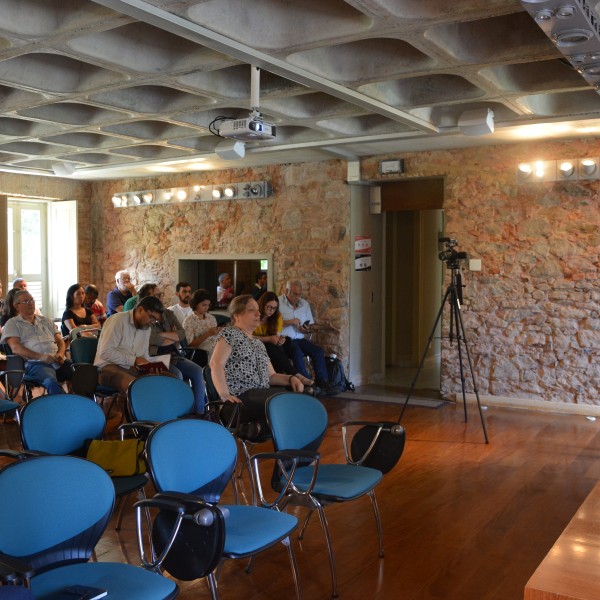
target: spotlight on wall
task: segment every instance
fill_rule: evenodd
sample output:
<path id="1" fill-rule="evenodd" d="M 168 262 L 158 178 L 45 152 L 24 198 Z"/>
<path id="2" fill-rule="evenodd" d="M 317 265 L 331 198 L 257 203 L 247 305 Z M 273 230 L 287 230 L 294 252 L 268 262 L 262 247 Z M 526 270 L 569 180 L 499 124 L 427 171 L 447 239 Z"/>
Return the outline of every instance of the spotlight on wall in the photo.
<path id="1" fill-rule="evenodd" d="M 232 199 L 237 196 L 237 187 L 233 184 L 229 184 L 223 188 L 223 193 L 226 199 Z"/>
<path id="2" fill-rule="evenodd" d="M 263 181 L 243 182 L 209 185 L 195 185 L 188 187 L 157 189 L 114 194 L 112 198 L 112 203 L 115 208 L 155 205 L 160 205 L 188 202 L 209 202 L 213 200 L 225 200 L 229 201 L 244 198 L 266 198 L 272 195 L 273 190 L 270 182 Z"/>
<path id="3" fill-rule="evenodd" d="M 583 158 L 585 159 L 580 159 L 579 163 L 580 179 L 596 179 L 600 178 L 599 159 L 595 158 Z"/>
<path id="4" fill-rule="evenodd" d="M 585 158 L 583 159 L 569 159 L 542 161 L 535 161 L 517 164 L 517 183 L 551 182 L 556 181 L 581 180 L 595 180 L 600 179 L 600 158 Z"/>

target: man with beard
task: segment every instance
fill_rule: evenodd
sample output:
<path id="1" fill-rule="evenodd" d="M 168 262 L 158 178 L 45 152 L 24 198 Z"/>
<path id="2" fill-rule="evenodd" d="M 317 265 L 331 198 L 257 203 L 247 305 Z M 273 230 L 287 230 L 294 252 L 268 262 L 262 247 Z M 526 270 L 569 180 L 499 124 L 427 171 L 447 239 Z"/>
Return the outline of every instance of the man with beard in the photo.
<path id="1" fill-rule="evenodd" d="M 176 295 L 179 300 L 176 304 L 168 307 L 176 316 L 181 326 L 186 317 L 190 315 L 193 311 L 190 306 L 191 286 L 188 282 L 181 281 L 176 284 Z"/>

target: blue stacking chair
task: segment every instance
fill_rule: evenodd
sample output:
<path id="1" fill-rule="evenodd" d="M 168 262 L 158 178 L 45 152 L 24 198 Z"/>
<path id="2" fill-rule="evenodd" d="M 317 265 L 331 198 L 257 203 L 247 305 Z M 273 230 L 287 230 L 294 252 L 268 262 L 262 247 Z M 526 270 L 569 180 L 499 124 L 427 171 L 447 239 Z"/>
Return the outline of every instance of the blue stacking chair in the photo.
<path id="1" fill-rule="evenodd" d="M 194 396 L 192 388 L 185 382 L 174 377 L 165 375 L 147 375 L 135 379 L 129 386 L 127 392 L 127 403 L 128 415 L 132 421 L 156 424 L 193 414 Z"/>
<path id="2" fill-rule="evenodd" d="M 178 587 L 173 581 L 139 567 L 123 563 L 89 562 L 95 547 L 107 526 L 114 507 L 115 493 L 110 477 L 98 466 L 84 459 L 68 456 L 40 456 L 13 462 L 0 471 L 0 512 L 11 517 L 0 520 L 0 559 L 3 569 L 11 569 L 19 576 L 28 581 L 34 597 L 40 599 L 58 596 L 65 588 L 76 585 L 84 585 L 106 589 L 111 600 L 167 600 L 178 596 Z"/>
<path id="3" fill-rule="evenodd" d="M 318 399 L 302 394 L 286 392 L 274 395 L 267 402 L 266 409 L 276 451 L 283 450 L 293 456 L 295 450 L 299 451 L 291 486 L 287 486 L 289 475 L 285 463 L 276 465 L 272 482 L 275 490 L 287 489 L 281 507 L 291 503 L 309 507 L 310 511 L 302 527 L 300 535 L 301 540 L 313 510 L 317 509 L 326 540 L 330 561 L 333 598 L 338 596 L 336 568 L 332 544 L 324 509 L 327 505 L 353 500 L 365 495 L 370 498 L 376 519 L 379 547 L 379 556 L 383 558 L 382 531 L 380 517 L 374 490 L 383 477 L 382 471 L 350 463 L 332 464 L 321 463 L 318 450 L 327 432 L 327 411 Z"/>
<path id="4" fill-rule="evenodd" d="M 102 438 L 106 425 L 106 418 L 101 407 L 89 398 L 73 394 L 43 395 L 28 403 L 23 409 L 21 415 L 20 431 L 23 449 L 33 451 L 59 455 L 72 454 L 84 454 L 87 440 Z M 116 495 L 120 503 L 116 529 L 120 529 L 126 498 L 136 491 L 144 498 L 143 488 L 149 482 L 145 474 L 112 477 Z"/>
<path id="5" fill-rule="evenodd" d="M 146 445 L 148 468 L 157 492 L 185 494 L 210 503 L 218 503 L 222 493 L 235 469 L 237 458 L 237 444 L 231 433 L 221 425 L 207 421 L 190 419 L 180 419 L 159 425 L 150 433 Z M 264 502 L 263 506 L 233 505 L 218 505 L 226 511 L 223 558 L 249 558 L 281 542 L 287 547 L 292 569 L 297 599 L 300 596 L 296 560 L 289 535 L 297 528 L 298 520 L 293 516 L 269 508 L 274 505 Z M 282 499 L 281 493 L 274 503 Z"/>

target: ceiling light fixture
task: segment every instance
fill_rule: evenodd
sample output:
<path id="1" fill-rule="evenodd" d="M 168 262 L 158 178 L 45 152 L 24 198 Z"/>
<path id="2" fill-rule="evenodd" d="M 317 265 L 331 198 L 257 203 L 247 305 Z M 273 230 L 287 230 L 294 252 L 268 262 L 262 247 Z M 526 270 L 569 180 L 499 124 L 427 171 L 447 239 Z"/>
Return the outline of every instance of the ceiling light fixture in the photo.
<path id="1" fill-rule="evenodd" d="M 586 29 L 570 29 L 557 32 L 552 35 L 552 37 L 556 43 L 561 48 L 568 48 L 587 42 L 593 35 L 593 31 Z"/>
<path id="2" fill-rule="evenodd" d="M 213 199 L 217 200 L 221 199 L 223 195 L 223 191 L 222 188 L 218 187 L 214 187 L 212 191 L 212 195 Z"/>

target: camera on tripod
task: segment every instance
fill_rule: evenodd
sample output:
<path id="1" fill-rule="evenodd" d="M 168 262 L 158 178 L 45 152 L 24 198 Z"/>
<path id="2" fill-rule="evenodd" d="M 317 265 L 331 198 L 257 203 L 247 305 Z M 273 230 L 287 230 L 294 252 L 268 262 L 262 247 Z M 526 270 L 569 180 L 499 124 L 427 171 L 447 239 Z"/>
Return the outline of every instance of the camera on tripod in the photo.
<path id="1" fill-rule="evenodd" d="M 445 244 L 446 248 L 438 254 L 439 259 L 446 262 L 449 269 L 456 269 L 460 268 L 459 262 L 462 260 L 469 260 L 469 255 L 465 252 L 458 252 L 455 248 L 458 243 L 456 239 L 447 237 L 439 238 L 438 242 Z"/>

